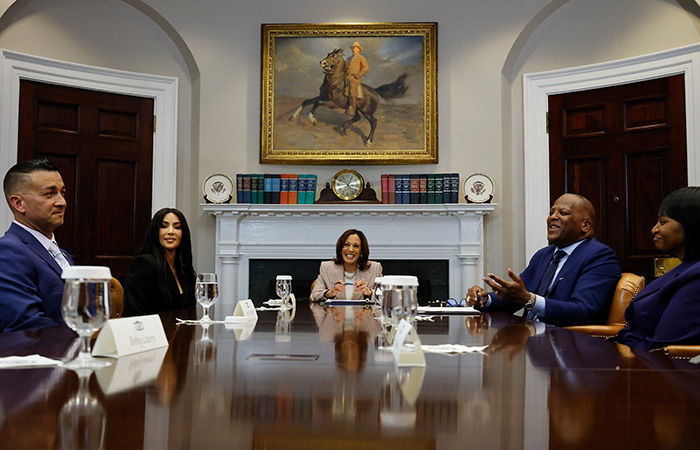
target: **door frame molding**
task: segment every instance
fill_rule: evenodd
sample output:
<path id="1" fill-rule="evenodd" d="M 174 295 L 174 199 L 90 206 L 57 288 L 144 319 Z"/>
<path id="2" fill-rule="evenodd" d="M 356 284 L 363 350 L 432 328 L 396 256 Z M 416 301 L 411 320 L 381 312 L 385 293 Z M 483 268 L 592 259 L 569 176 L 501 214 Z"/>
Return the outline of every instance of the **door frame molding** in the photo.
<path id="1" fill-rule="evenodd" d="M 117 70 L 61 61 L 0 49 L 0 176 L 2 177 L 17 161 L 18 125 L 19 117 L 19 92 L 20 80 L 29 80 L 64 86 L 142 97 L 154 99 L 154 113 L 157 118 L 157 132 L 153 134 L 152 213 L 163 207 L 176 205 L 178 78 Z M 14 218 L 9 208 L 0 208 L 0 226 L 6 229 Z"/>
<path id="2" fill-rule="evenodd" d="M 547 244 L 545 235 L 542 231 L 543 212 L 549 210 L 549 141 L 546 129 L 546 115 L 548 111 L 548 96 L 552 95 L 606 87 L 683 74 L 685 81 L 686 133 L 688 185 L 698 185 L 700 172 L 700 160 L 695 153 L 696 130 L 700 129 L 700 95 L 696 92 L 700 87 L 700 43 L 689 46 L 632 58 L 584 66 L 523 75 L 524 156 L 525 230 L 525 265 L 536 251 Z"/>

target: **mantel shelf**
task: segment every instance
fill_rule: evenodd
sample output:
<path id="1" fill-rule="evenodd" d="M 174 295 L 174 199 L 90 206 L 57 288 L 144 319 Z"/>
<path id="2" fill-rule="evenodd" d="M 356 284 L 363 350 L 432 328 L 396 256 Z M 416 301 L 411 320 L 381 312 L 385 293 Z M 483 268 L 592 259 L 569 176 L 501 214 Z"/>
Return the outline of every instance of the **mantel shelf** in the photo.
<path id="1" fill-rule="evenodd" d="M 339 203 L 335 204 L 201 204 L 203 210 L 213 215 L 245 215 L 249 216 L 260 215 L 350 215 L 364 214 L 385 215 L 453 215 L 469 214 L 480 215 L 488 214 L 496 208 L 497 204 L 493 203 L 479 204 L 462 204 L 458 203 L 448 204 L 394 204 Z"/>

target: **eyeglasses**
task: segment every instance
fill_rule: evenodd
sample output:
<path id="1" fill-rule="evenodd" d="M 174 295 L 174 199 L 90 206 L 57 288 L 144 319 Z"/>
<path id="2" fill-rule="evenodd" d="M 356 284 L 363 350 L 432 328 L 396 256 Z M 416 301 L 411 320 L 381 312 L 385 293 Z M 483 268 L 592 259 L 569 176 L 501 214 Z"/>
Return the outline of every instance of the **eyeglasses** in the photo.
<path id="1" fill-rule="evenodd" d="M 453 298 L 449 298 L 446 300 L 434 300 L 429 302 L 429 306 L 438 307 L 467 307 L 466 297 L 458 301 Z"/>

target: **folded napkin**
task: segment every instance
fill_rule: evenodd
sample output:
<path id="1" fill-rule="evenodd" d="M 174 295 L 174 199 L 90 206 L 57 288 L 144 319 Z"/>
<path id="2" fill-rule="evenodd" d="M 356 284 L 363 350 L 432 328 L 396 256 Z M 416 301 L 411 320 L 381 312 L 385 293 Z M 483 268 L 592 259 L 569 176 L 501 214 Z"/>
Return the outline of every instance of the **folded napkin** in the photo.
<path id="1" fill-rule="evenodd" d="M 269 307 L 262 306 L 255 308 L 258 311 L 273 311 L 286 310 L 290 309 L 290 308 L 283 306 L 273 307 Z"/>
<path id="2" fill-rule="evenodd" d="M 468 353 L 476 353 L 485 354 L 484 350 L 488 347 L 486 346 L 469 346 L 458 344 L 440 344 L 438 345 L 421 345 L 422 351 L 428 353 L 437 353 L 441 354 L 452 355 Z M 412 346 L 412 344 L 407 344 L 407 346 Z"/>
<path id="3" fill-rule="evenodd" d="M 57 366 L 62 363 L 60 360 L 56 360 L 44 357 L 37 354 L 31 354 L 33 355 L 21 356 L 0 357 L 0 369 L 22 368 L 43 367 L 48 367 Z"/>
<path id="4" fill-rule="evenodd" d="M 225 323 L 222 321 L 218 321 L 212 320 L 204 323 L 200 320 L 188 320 L 177 318 L 176 319 L 176 324 L 193 325 L 210 324 Z"/>
<path id="5" fill-rule="evenodd" d="M 465 315 L 477 315 L 481 314 L 481 312 L 472 307 L 459 307 L 461 306 L 453 307 L 440 307 L 418 306 L 418 314 L 442 314 Z"/>
<path id="6" fill-rule="evenodd" d="M 419 315 L 415 317 L 416 322 L 417 321 L 427 321 L 434 322 L 434 317 L 436 316 L 430 315 Z"/>

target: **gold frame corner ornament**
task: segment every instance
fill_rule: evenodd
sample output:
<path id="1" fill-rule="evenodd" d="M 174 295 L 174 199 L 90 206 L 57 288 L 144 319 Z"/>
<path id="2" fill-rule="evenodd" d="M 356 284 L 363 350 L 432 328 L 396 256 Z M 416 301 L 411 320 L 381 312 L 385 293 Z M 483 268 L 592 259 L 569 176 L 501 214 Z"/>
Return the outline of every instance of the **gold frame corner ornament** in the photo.
<path id="1" fill-rule="evenodd" d="M 331 185 L 332 189 L 334 193 L 338 198 L 346 201 L 350 201 L 355 199 L 363 192 L 364 186 L 364 179 L 361 174 L 356 171 L 352 169 L 343 169 L 335 174 L 332 180 Z M 346 195 L 340 192 L 338 185 L 339 183 L 343 183 L 347 186 L 351 184 L 343 180 L 346 178 L 345 174 L 350 174 L 351 178 L 355 178 L 359 183 L 359 187 L 356 192 L 349 195 Z"/>
<path id="2" fill-rule="evenodd" d="M 437 51 L 437 22 L 407 23 L 299 24 L 261 24 L 261 97 L 260 164 L 438 164 Z M 419 56 L 407 83 L 413 99 L 421 99 L 413 104 L 417 114 L 410 119 L 416 123 L 414 136 L 406 140 L 395 135 L 382 141 L 389 115 L 377 122 L 375 140 L 368 139 L 370 123 L 364 116 L 350 126 L 344 137 L 339 131 L 336 139 L 329 139 L 317 144 L 302 143 L 299 134 L 312 130 L 342 128 L 328 121 L 316 123 L 307 117 L 311 107 L 307 106 L 295 118 L 293 105 L 282 102 L 287 99 L 283 94 L 293 80 L 294 71 L 287 69 L 290 60 L 296 61 L 285 49 L 298 48 L 309 49 L 309 55 L 320 60 L 334 48 L 325 49 L 325 41 L 314 42 L 314 39 L 324 39 L 335 46 L 345 48 L 355 41 L 363 42 L 367 56 L 371 59 L 368 47 L 364 42 L 406 42 L 417 39 L 421 44 Z M 311 73 L 318 73 L 314 89 L 295 93 L 294 100 L 301 98 L 310 99 L 319 95 L 319 87 L 324 81 L 324 72 L 318 65 L 303 67 Z M 371 81 L 371 87 L 375 88 L 394 79 L 397 72 Z M 391 106 L 381 104 L 376 111 L 377 115 L 388 114 L 400 104 L 390 102 Z M 343 113 L 338 107 L 324 110 L 323 114 L 334 115 L 333 120 L 338 121 Z M 323 54 L 318 50 L 311 52 L 316 47 L 322 47 Z M 374 62 L 370 59 L 370 75 Z M 364 79 L 363 84 L 370 86 Z"/>

